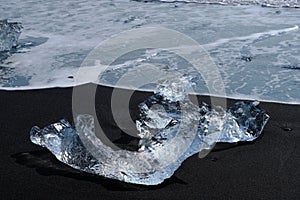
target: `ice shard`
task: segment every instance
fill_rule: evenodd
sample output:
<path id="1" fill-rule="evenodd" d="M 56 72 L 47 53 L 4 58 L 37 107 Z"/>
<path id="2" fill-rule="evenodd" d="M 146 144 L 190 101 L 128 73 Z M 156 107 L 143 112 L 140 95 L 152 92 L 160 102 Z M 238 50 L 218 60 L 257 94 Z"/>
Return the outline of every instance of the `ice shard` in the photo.
<path id="1" fill-rule="evenodd" d="M 18 39 L 20 35 L 22 30 L 22 26 L 21 23 L 13 22 L 9 22 L 6 20 L 0 20 L 0 52 L 3 51 L 10 51 L 12 48 L 17 46 L 18 44 Z"/>
<path id="2" fill-rule="evenodd" d="M 114 179 L 131 183 L 149 185 L 156 185 L 171 177 L 185 159 L 194 154 L 200 152 L 210 150 L 216 142 L 226 142 L 251 141 L 257 138 L 261 133 L 269 117 L 264 110 L 260 109 L 257 102 L 240 101 L 236 103 L 226 111 L 218 107 L 209 106 L 203 102 L 199 107 L 190 101 L 185 89 L 173 91 L 168 91 L 167 87 L 163 86 L 158 89 L 155 94 L 139 105 L 140 111 L 140 119 L 136 121 L 136 126 L 139 133 L 140 141 L 138 151 L 118 150 L 113 150 L 110 146 L 106 145 L 96 136 L 94 126 L 94 118 L 90 115 L 78 115 L 74 126 L 65 120 L 61 120 L 42 129 L 37 127 L 33 127 L 30 133 L 30 138 L 32 142 L 48 149 L 55 155 L 58 160 L 76 169 Z"/>

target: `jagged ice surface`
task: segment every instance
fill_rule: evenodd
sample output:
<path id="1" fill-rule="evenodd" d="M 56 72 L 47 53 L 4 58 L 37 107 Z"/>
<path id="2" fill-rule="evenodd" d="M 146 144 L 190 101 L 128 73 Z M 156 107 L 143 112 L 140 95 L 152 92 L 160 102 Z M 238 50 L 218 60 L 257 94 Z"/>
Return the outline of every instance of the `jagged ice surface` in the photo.
<path id="1" fill-rule="evenodd" d="M 251 141 L 257 138 L 261 133 L 269 118 L 265 111 L 257 107 L 259 102 L 247 102 L 241 101 L 236 103 L 226 111 L 219 107 L 211 107 L 204 103 L 199 106 L 197 106 L 191 102 L 186 94 L 184 88 L 175 92 L 168 91 L 165 84 L 156 93 L 139 105 L 140 111 L 140 119 L 136 121 L 136 126 L 139 132 L 140 141 L 138 151 L 114 150 L 109 146 L 105 145 L 95 134 L 94 125 L 94 118 L 90 115 L 78 115 L 74 127 L 65 120 L 61 120 L 42 129 L 37 127 L 33 127 L 30 133 L 30 138 L 33 143 L 47 148 L 55 155 L 58 160 L 76 169 L 114 179 L 131 183 L 149 185 L 155 185 L 161 183 L 167 178 L 171 177 L 185 159 L 194 154 L 200 152 L 210 150 L 216 142 L 228 142 Z"/>

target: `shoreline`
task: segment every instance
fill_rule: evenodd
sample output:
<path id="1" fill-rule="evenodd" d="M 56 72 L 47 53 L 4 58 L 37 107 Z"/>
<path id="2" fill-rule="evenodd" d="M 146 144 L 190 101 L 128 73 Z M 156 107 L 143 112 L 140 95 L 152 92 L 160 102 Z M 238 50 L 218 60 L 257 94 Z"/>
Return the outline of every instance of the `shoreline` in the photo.
<path id="1" fill-rule="evenodd" d="M 290 105 L 300 105 L 300 102 L 293 101 L 285 102 L 277 100 L 269 100 L 251 97 L 251 95 L 244 95 L 243 97 L 239 97 L 239 96 L 235 94 L 233 95 L 222 96 L 213 94 L 213 95 L 206 93 L 201 94 L 197 93 L 190 93 L 190 95 L 203 96 L 213 97 L 220 98 L 235 100 L 236 100 L 257 101 L 267 103 L 285 104 Z M 35 91 L 39 90 L 58 89 L 67 89 L 77 87 L 81 87 L 87 85 L 98 85 L 94 83 L 86 82 L 88 83 L 81 83 L 77 85 L 67 85 L 63 86 L 55 85 L 51 85 L 43 87 L 28 87 L 24 86 L 20 87 L 0 87 L 0 91 L 14 92 L 23 91 Z M 123 87 L 115 87 L 111 85 L 98 84 L 99 87 L 113 88 L 117 88 L 123 90 L 134 90 L 138 92 L 150 92 L 148 93 L 154 92 L 154 90 L 140 89 L 135 89 Z"/>
<path id="2" fill-rule="evenodd" d="M 210 152 L 203 160 L 196 155 L 187 159 L 171 178 L 157 186 L 149 187 L 129 184 L 83 173 L 68 167 L 58 161 L 45 149 L 31 143 L 29 139 L 30 128 L 36 125 L 43 127 L 64 118 L 71 122 L 73 121 L 72 110 L 72 88 L 53 88 L 49 89 L 18 91 L 0 91 L 1 128 L 0 153 L 2 162 L 0 166 L 1 177 L 0 198 L 5 199 L 18 199 L 25 196 L 29 199 L 35 198 L 52 199 L 96 198 L 107 199 L 115 198 L 130 199 L 156 199 L 160 198 L 169 199 L 196 198 L 253 199 L 260 198 L 274 199 L 281 198 L 298 199 L 300 192 L 298 188 L 299 160 L 300 149 L 299 145 L 300 139 L 300 105 L 295 105 L 261 102 L 260 106 L 270 115 L 270 119 L 265 128 L 262 135 L 254 142 L 235 145 Z M 112 121 L 112 117 L 106 108 L 110 103 L 111 88 L 105 87 L 97 87 L 96 102 L 97 115 L 108 134 L 112 134 L 112 140 L 122 137 L 122 132 Z M 135 92 L 130 101 L 131 115 L 133 119 L 138 115 L 136 105 L 152 94 L 145 92 Z M 88 90 L 91 84 L 77 86 Z M 199 100 L 209 100 L 209 97 L 200 97 Z M 228 99 L 228 106 L 236 100 Z"/>

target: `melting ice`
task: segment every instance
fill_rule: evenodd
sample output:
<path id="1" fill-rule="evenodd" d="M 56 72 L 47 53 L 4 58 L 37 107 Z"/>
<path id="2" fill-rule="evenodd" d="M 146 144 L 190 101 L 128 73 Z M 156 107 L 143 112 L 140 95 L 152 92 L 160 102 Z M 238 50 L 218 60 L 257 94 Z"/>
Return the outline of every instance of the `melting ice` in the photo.
<path id="1" fill-rule="evenodd" d="M 42 129 L 37 127 L 33 127 L 30 133 L 30 138 L 32 142 L 48 149 L 55 155 L 58 160 L 76 169 L 114 179 L 131 183 L 149 185 L 156 185 L 161 183 L 166 179 L 172 176 L 184 160 L 195 153 L 202 152 L 212 149 L 216 142 L 226 142 L 251 141 L 257 138 L 261 133 L 269 118 L 265 111 L 258 107 L 258 102 L 251 102 L 241 101 L 237 102 L 226 111 L 219 107 L 209 106 L 203 102 L 198 106 L 191 102 L 188 95 L 188 90 L 182 86 L 180 82 L 174 83 L 166 82 L 158 86 L 154 95 L 147 99 L 139 105 L 140 111 L 140 119 L 136 121 L 136 125 L 140 139 L 138 151 L 118 150 L 113 150 L 110 146 L 106 145 L 95 135 L 94 122 L 94 118 L 90 115 L 78 115 L 75 123 L 75 127 L 65 120 L 61 120 Z M 176 86 L 178 90 L 172 90 Z"/>

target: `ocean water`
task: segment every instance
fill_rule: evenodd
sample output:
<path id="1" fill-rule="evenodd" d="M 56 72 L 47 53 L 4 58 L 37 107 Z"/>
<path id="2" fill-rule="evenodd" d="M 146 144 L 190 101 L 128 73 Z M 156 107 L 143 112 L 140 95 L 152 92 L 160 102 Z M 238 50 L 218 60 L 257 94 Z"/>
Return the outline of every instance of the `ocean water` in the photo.
<path id="1" fill-rule="evenodd" d="M 296 0 L 252 0 L 243 1 L 233 0 L 218 1 L 214 0 L 168 1 L 169 0 L 156 1 L 105 0 L 97 1 L 87 0 L 43 1 L 0 0 L 0 19 L 7 19 L 11 21 L 21 22 L 24 28 L 20 37 L 20 46 L 11 52 L 0 55 L 0 90 L 22 90 L 57 87 L 68 87 L 80 84 L 74 79 L 82 62 L 93 49 L 101 42 L 123 31 L 147 27 L 163 27 L 183 33 L 198 42 L 208 53 L 217 66 L 225 86 L 227 97 L 294 104 L 300 104 L 300 8 L 300 1 Z M 106 71 L 99 84 L 113 85 L 117 78 L 137 63 L 146 62 L 165 65 L 176 65 L 178 70 L 184 72 L 186 63 L 166 52 L 155 53 L 155 57 L 149 57 L 151 50 L 137 52 L 134 56 L 126 56 L 113 63 L 112 70 Z M 205 94 L 210 93 L 204 88 L 199 87 L 198 93 Z M 198 80 L 199 86 L 202 80 Z"/>

